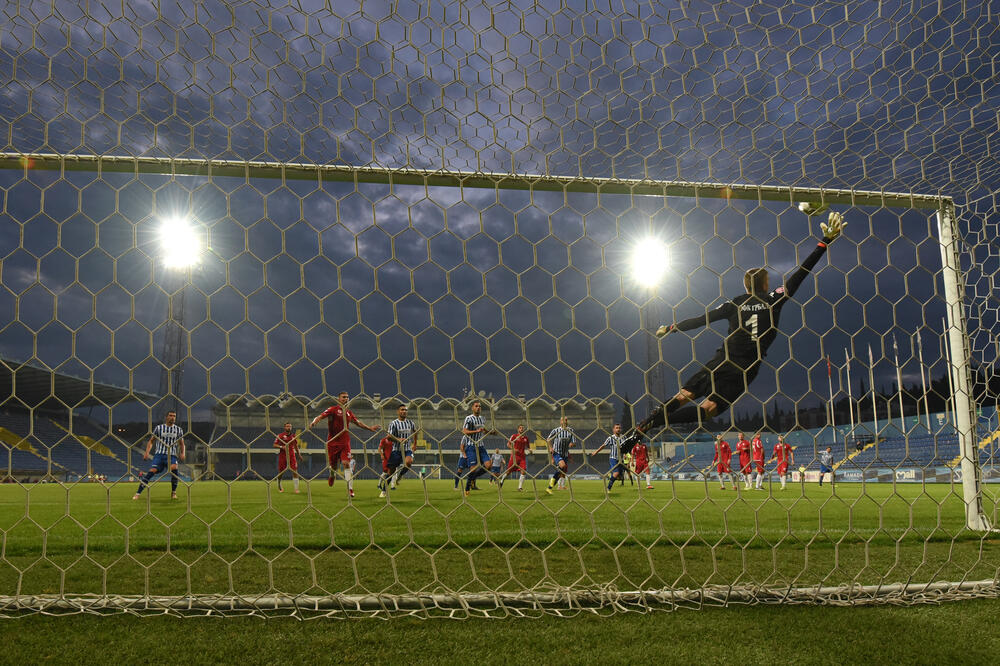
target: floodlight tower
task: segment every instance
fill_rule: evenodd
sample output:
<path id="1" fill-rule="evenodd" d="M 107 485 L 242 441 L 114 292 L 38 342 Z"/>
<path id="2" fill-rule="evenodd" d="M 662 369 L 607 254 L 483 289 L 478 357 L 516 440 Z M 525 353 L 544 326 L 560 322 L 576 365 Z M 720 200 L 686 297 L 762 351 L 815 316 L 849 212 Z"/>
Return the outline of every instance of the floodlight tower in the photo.
<path id="1" fill-rule="evenodd" d="M 663 322 L 658 302 L 653 297 L 655 290 L 663 280 L 669 268 L 669 254 L 666 246 L 660 238 L 650 237 L 640 240 L 634 247 L 631 260 L 632 277 L 635 283 L 646 290 L 645 297 L 640 306 L 640 323 L 647 335 L 646 354 L 645 389 L 654 408 L 666 399 L 660 352 L 659 339 L 655 337 L 654 332 Z"/>
<path id="2" fill-rule="evenodd" d="M 184 362 L 188 354 L 188 341 L 185 326 L 185 300 L 186 288 L 191 278 L 191 270 L 199 261 L 201 246 L 200 240 L 190 220 L 183 217 L 172 217 L 163 220 L 159 230 L 159 240 L 163 265 L 166 270 L 165 283 L 168 298 L 166 326 L 161 357 L 160 394 L 164 399 L 161 405 L 161 418 L 169 411 L 177 411 L 181 403 Z"/>

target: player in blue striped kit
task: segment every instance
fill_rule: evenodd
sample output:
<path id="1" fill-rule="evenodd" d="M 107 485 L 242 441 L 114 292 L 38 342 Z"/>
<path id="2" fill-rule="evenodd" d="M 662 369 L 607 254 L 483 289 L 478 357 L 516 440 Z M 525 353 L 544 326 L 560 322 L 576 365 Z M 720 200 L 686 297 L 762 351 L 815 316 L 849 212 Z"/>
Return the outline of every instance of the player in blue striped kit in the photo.
<path id="1" fill-rule="evenodd" d="M 183 438 L 183 430 L 175 424 L 176 412 L 172 410 L 167 412 L 164 423 L 155 427 L 147 443 L 143 456 L 144 461 L 152 458 L 153 462 L 148 472 L 140 478 L 139 487 L 132 499 L 137 500 L 153 476 L 164 471 L 169 467 L 171 474 L 171 499 L 177 499 L 176 492 L 179 480 L 177 473 L 178 467 L 178 460 L 183 461 L 185 457 L 185 444 Z M 153 450 L 154 441 L 156 445 L 155 454 Z"/>
<path id="2" fill-rule="evenodd" d="M 569 421 L 568 417 L 561 417 L 560 426 L 552 430 L 547 438 L 552 464 L 556 467 L 556 471 L 553 475 L 546 489 L 547 494 L 552 494 L 553 488 L 561 477 L 568 474 L 568 466 L 569 448 L 578 442 L 574 430 L 569 427 Z"/>
<path id="3" fill-rule="evenodd" d="M 623 480 L 625 469 L 621 462 L 624 452 L 621 450 L 624 437 L 621 433 L 622 429 L 622 425 L 617 423 L 613 425 L 612 434 L 607 437 L 605 441 L 594 451 L 592 455 L 596 455 L 605 448 L 609 448 L 609 480 L 607 488 L 610 492 L 615 481 L 620 479 Z"/>
<path id="4" fill-rule="evenodd" d="M 475 480 L 489 472 L 492 465 L 492 463 L 482 439 L 488 433 L 485 427 L 485 420 L 481 413 L 482 403 L 478 400 L 474 400 L 471 405 L 472 413 L 465 417 L 462 429 L 462 445 L 467 463 L 471 470 L 466 477 L 465 495 L 469 495 Z"/>
<path id="5" fill-rule="evenodd" d="M 408 418 L 408 407 L 402 404 L 397 407 L 397 419 L 390 423 L 387 430 L 389 439 L 394 443 L 389 463 L 396 470 L 390 478 L 390 489 L 394 489 L 402 476 L 411 469 L 413 458 L 413 448 L 418 430 L 413 421 Z"/>

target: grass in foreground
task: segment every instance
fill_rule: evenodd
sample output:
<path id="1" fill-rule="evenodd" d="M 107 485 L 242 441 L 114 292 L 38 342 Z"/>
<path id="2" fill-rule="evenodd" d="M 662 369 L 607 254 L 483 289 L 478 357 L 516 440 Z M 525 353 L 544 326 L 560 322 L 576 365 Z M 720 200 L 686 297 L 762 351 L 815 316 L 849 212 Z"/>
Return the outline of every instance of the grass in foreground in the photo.
<path id="1" fill-rule="evenodd" d="M 8 663 L 51 663 L 82 662 L 146 663 L 169 660 L 181 663 L 225 663 L 262 664 L 336 661 L 344 664 L 385 663 L 403 659 L 409 664 L 436 664 L 470 660 L 480 663 L 534 664 L 589 663 L 614 664 L 656 663 L 827 664 L 860 663 L 936 663 L 993 664 L 1000 649 L 1000 637 L 994 629 L 1000 621 L 1000 600 L 976 600 L 936 606 L 849 608 L 814 606 L 758 606 L 648 614 L 621 614 L 604 617 L 583 614 L 570 618 L 545 617 L 529 621 L 512 619 L 451 621 L 411 619 L 301 622 L 289 619 L 222 618 L 197 620 L 173 617 L 87 616 L 29 616 L 0 622 L 5 631 L 4 660 Z"/>

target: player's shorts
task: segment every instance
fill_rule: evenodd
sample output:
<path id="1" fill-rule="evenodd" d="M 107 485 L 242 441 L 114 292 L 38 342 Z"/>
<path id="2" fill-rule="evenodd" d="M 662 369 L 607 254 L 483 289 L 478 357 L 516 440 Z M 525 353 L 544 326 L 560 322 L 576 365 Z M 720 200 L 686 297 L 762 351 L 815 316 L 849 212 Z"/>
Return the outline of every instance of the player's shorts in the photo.
<path id="1" fill-rule="evenodd" d="M 350 464 L 351 458 L 350 442 L 344 442 L 328 441 L 327 445 L 328 461 L 332 467 L 338 461 L 345 465 Z"/>
<path id="2" fill-rule="evenodd" d="M 618 460 L 613 458 L 609 458 L 609 474 L 612 478 L 616 473 L 620 475 L 624 470 L 623 466 Z"/>
<path id="3" fill-rule="evenodd" d="M 386 462 L 389 468 L 398 467 L 402 464 L 402 455 L 399 451 L 393 450 L 390 454 Z"/>
<path id="4" fill-rule="evenodd" d="M 751 470 L 750 461 L 748 458 L 747 460 L 740 460 L 740 474 L 749 474 Z"/>
<path id="5" fill-rule="evenodd" d="M 635 462 L 635 474 L 641 474 L 650 472 L 650 469 L 648 461 L 640 461 Z"/>
<path id="6" fill-rule="evenodd" d="M 782 462 L 777 465 L 777 472 L 779 475 L 783 475 L 787 474 L 789 464 L 786 462 Z"/>
<path id="7" fill-rule="evenodd" d="M 278 457 L 278 469 L 279 473 L 289 468 L 294 471 L 297 471 L 298 465 L 297 456 L 293 454 L 290 456 L 287 455 L 286 450 L 280 449 Z"/>
<path id="8" fill-rule="evenodd" d="M 158 473 L 167 470 L 170 466 L 178 464 L 178 459 L 176 455 L 157 454 L 153 456 L 150 469 L 156 469 Z"/>
<path id="9" fill-rule="evenodd" d="M 716 403 L 719 412 L 723 411 L 746 391 L 749 384 L 757 375 L 760 364 L 759 360 L 749 361 L 741 363 L 729 359 L 724 350 L 720 350 L 709 362 L 683 382 L 681 388 L 691 393 L 696 397 L 703 397 Z"/>
<path id="10" fill-rule="evenodd" d="M 553 452 L 553 466 L 559 467 L 559 462 L 565 462 L 568 468 L 569 462 L 569 456 L 563 456 L 558 453 Z"/>
<path id="11" fill-rule="evenodd" d="M 412 459 L 413 457 L 413 451 L 410 449 L 406 449 L 404 452 L 404 457 Z"/>
<path id="12" fill-rule="evenodd" d="M 459 470 L 468 468 L 472 466 L 472 463 L 467 455 L 460 455 L 458 462 L 458 466 L 457 466 Z"/>
<path id="13" fill-rule="evenodd" d="M 507 470 L 518 469 L 526 473 L 526 456 L 517 456 L 512 454 L 508 462 Z"/>
<path id="14" fill-rule="evenodd" d="M 765 470 L 763 461 L 756 460 L 752 462 L 758 474 L 763 474 Z"/>
<path id="15" fill-rule="evenodd" d="M 718 474 L 730 474 L 731 470 L 729 465 L 721 463 L 718 463 L 716 467 Z"/>
<path id="16" fill-rule="evenodd" d="M 485 446 L 468 445 L 465 450 L 468 463 L 468 467 L 489 463 L 491 459 Z"/>
<path id="17" fill-rule="evenodd" d="M 822 464 L 820 466 L 820 474 L 832 473 L 833 472 L 833 468 Z"/>

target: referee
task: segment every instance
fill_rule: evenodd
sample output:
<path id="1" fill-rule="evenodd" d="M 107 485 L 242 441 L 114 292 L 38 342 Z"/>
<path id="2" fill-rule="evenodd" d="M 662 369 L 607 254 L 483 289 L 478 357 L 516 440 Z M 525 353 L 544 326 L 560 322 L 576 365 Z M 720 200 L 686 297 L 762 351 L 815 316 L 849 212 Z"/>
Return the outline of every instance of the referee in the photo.
<path id="1" fill-rule="evenodd" d="M 832 447 L 828 446 L 825 451 L 820 453 L 820 467 L 819 486 L 822 486 L 825 474 L 830 473 L 830 484 L 833 485 L 834 481 L 833 456 Z"/>

